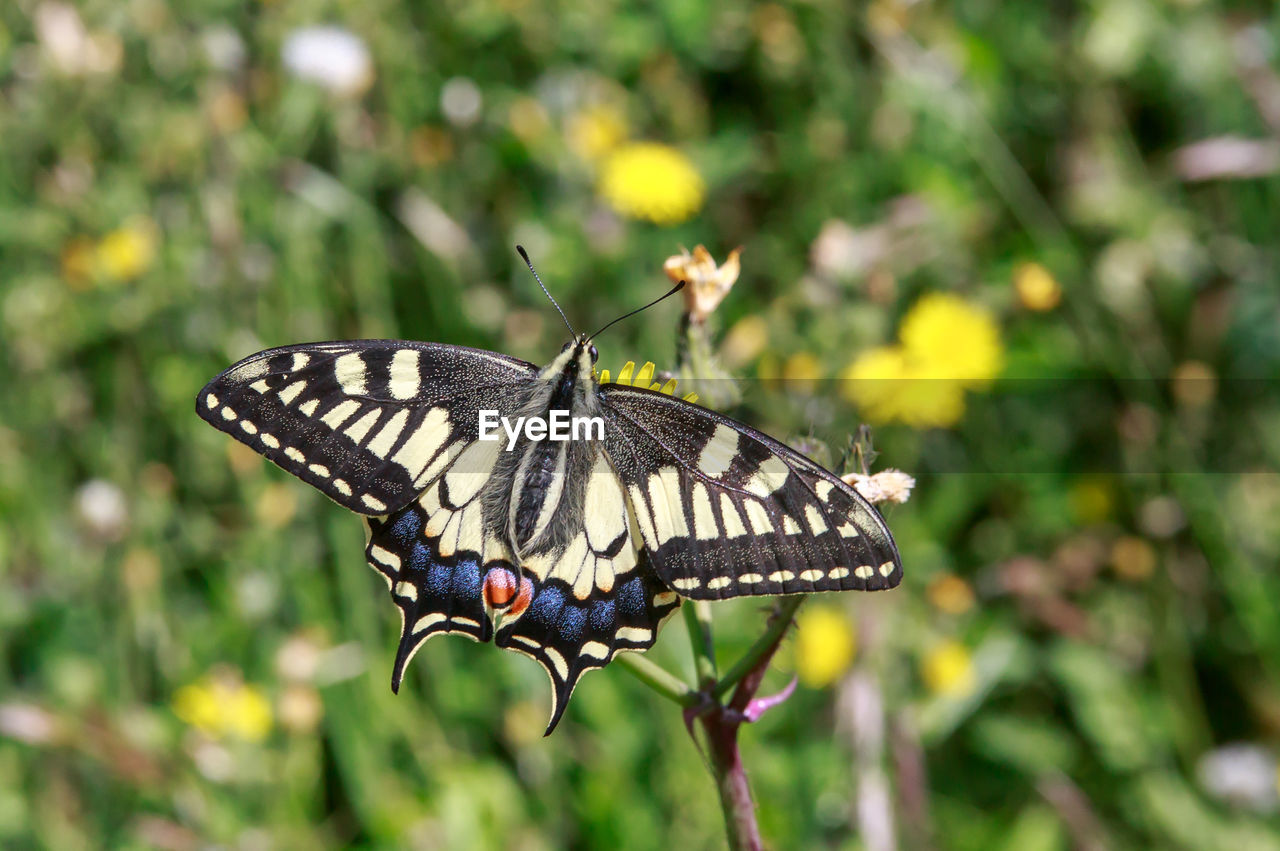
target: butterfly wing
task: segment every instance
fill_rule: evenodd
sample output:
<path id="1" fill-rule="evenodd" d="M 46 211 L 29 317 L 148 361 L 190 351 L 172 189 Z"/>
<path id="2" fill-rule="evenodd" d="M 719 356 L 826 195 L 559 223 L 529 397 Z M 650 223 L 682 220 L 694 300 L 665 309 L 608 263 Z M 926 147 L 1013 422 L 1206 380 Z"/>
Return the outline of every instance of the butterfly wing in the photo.
<path id="1" fill-rule="evenodd" d="M 381 340 L 362 340 L 299 345 L 267 350 L 243 359 L 212 380 L 197 396 L 198 415 L 346 507 L 363 515 L 386 515 L 405 507 L 441 469 L 449 450 L 476 438 L 480 407 L 501 409 L 513 390 L 535 379 L 538 369 L 530 363 L 485 351 L 449 345 Z"/>
<path id="2" fill-rule="evenodd" d="M 679 605 L 679 600 L 637 556 L 644 557 L 630 543 L 629 515 L 619 481 L 600 454 L 584 491 L 597 510 L 566 548 L 526 559 L 518 570 L 508 544 L 488 533 L 483 523 L 483 490 L 501 451 L 497 442 L 477 441 L 465 447 L 415 501 L 391 517 L 367 519 L 370 533 L 367 555 L 370 564 L 383 575 L 402 614 L 402 633 L 393 673 L 393 689 L 397 689 L 409 659 L 430 636 L 453 631 L 532 657 L 543 667 L 552 682 L 553 706 L 547 734 L 558 724 L 580 675 L 588 670 L 605 666 L 621 650 L 644 650 L 653 645 L 660 625 Z"/>
<path id="3" fill-rule="evenodd" d="M 664 394 L 625 385 L 604 385 L 599 392 L 606 419 L 606 447 L 624 483 L 649 557 L 660 578 L 681 595 L 695 599 L 844 590 L 880 590 L 896 586 L 901 580 L 901 560 L 890 532 L 875 508 L 835 475 L 772 438 L 720 414 Z"/>

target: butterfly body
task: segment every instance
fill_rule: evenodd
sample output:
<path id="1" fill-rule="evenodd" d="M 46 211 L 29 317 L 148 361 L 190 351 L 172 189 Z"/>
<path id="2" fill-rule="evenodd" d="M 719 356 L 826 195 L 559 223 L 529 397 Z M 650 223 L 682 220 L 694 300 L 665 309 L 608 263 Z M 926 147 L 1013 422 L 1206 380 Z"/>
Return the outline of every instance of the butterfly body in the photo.
<path id="1" fill-rule="evenodd" d="M 454 346 L 383 340 L 319 343 L 268 350 L 240 361 L 209 383 L 196 400 L 200 416 L 366 518 L 368 563 L 385 578 L 404 621 L 392 677 L 396 690 L 410 658 L 428 637 L 451 631 L 529 655 L 545 668 L 553 685 L 553 729 L 580 675 L 624 650 L 646 650 L 683 597 L 702 599 L 833 590 L 877 590 L 898 585 L 902 566 L 891 535 L 876 510 L 840 479 L 777 441 L 727 417 L 654 390 L 622 383 L 600 384 L 594 371 L 596 352 L 588 338 L 577 337 L 545 369 L 501 354 Z M 484 434 L 480 412 L 489 410 L 514 423 L 566 411 L 571 418 L 599 419 L 604 429 L 579 439 L 555 440 L 527 430 L 515 436 Z"/>

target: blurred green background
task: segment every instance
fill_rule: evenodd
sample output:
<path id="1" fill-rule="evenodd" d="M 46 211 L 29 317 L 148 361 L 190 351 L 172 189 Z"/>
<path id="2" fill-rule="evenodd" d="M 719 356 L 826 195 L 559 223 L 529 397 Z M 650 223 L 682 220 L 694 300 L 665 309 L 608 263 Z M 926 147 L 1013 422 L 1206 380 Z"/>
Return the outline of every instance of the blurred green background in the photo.
<path id="1" fill-rule="evenodd" d="M 362 563 L 360 521 L 196 419 L 194 393 L 230 362 L 264 347 L 320 339 L 386 336 L 478 345 L 544 363 L 566 335 L 511 248 L 522 241 L 574 322 L 590 328 L 664 291 L 663 259 L 704 243 L 718 262 L 743 245 L 741 278 L 709 320 L 720 363 L 743 394 L 729 411 L 836 464 L 860 422 L 873 422 L 879 461 L 919 478 L 911 501 L 885 510 L 902 550 L 907 579 L 896 592 L 808 601 L 765 691 L 801 676 L 799 693 L 742 734 L 764 834 L 775 848 L 1279 848 L 1280 650 L 1280 404 L 1280 15 L 1269 2 L 1102 0 L 1082 4 L 877 2 L 564 4 L 501 0 L 432 3 L 196 0 L 18 0 L 0 5 L 0 842 L 6 848 L 718 848 L 724 841 L 714 789 L 676 709 L 617 666 L 585 677 L 557 733 L 543 740 L 548 685 L 532 661 L 454 638 L 429 643 L 394 698 L 388 680 L 398 626 L 382 582 Z M 602 368 L 649 360 L 673 369 L 679 308 L 669 301 L 601 339 Z M 760 600 L 716 606 L 717 649 L 728 662 L 762 629 Z M 688 638 L 676 620 L 650 656 L 685 677 L 691 672 Z"/>

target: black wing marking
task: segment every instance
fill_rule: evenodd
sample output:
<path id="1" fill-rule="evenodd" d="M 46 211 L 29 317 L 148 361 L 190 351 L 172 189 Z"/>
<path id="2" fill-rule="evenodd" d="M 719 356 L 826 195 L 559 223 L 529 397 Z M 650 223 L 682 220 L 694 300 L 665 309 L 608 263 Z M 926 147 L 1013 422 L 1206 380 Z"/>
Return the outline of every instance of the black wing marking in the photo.
<path id="1" fill-rule="evenodd" d="M 606 447 L 624 483 L 647 550 L 658 575 L 679 594 L 695 599 L 844 590 L 880 590 L 894 587 L 901 581 L 901 560 L 890 532 L 875 508 L 836 476 L 772 438 L 727 417 L 661 393 L 623 385 L 603 385 L 599 394 L 606 418 Z"/>
<path id="2" fill-rule="evenodd" d="M 537 368 L 532 364 L 486 351 L 448 345 L 384 340 L 364 340 L 299 345 L 267 350 L 244 359 L 213 379 L 198 395 L 196 406 L 200 416 L 348 508 L 364 515 L 387 515 L 404 507 L 444 466 L 451 451 L 476 437 L 480 407 L 504 410 L 519 395 L 509 392 L 536 378 Z"/>

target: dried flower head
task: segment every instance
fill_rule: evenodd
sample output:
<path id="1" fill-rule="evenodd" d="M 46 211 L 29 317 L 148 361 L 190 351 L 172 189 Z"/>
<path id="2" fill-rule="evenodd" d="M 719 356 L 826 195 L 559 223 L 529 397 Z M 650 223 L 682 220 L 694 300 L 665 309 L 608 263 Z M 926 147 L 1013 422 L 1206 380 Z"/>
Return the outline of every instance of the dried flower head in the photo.
<path id="1" fill-rule="evenodd" d="M 889 468 L 870 475 L 850 473 L 841 478 L 853 487 L 865 498 L 873 504 L 889 502 L 900 504 L 907 502 L 915 485 L 915 478 L 899 469 Z"/>
<path id="2" fill-rule="evenodd" d="M 740 247 L 731 251 L 723 264 L 718 267 L 707 249 L 700 243 L 691 253 L 682 247 L 681 254 L 670 256 L 664 263 L 664 271 L 674 284 L 682 280 L 688 282 L 684 291 L 687 312 L 694 322 L 704 321 L 727 295 L 740 275 Z"/>

